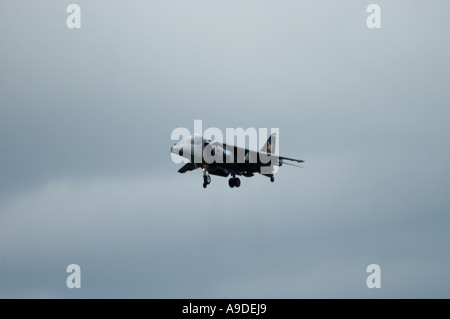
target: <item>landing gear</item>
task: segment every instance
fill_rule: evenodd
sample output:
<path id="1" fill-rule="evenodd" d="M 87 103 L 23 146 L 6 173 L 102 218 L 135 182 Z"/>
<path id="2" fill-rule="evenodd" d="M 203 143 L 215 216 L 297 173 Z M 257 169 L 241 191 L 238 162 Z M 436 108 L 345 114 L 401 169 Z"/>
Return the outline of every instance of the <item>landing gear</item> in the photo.
<path id="1" fill-rule="evenodd" d="M 273 184 L 274 181 L 274 179 L 273 175 L 270 179 L 270 180 Z"/>
<path id="2" fill-rule="evenodd" d="M 203 188 L 206 188 L 211 182 L 211 178 L 207 173 L 207 172 L 205 168 L 202 168 L 203 172 Z"/>
<path id="3" fill-rule="evenodd" d="M 241 183 L 240 184 L 240 179 L 233 176 L 233 177 L 229 179 L 229 185 L 231 188 L 236 187 L 240 187 Z"/>

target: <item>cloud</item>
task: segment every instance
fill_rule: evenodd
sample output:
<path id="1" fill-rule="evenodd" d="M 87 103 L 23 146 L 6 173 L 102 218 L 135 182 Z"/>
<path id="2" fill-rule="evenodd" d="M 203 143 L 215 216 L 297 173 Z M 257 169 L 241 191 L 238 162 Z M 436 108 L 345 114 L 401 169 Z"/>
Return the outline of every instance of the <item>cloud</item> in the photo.
<path id="1" fill-rule="evenodd" d="M 82 2 L 82 28 L 76 31 L 65 28 L 65 5 L 32 4 L 27 11 L 17 4 L 0 5 L 0 21 L 7 32 L 0 33 L 0 137 L 0 297 L 8 297 L 360 297 L 449 297 L 447 245 L 448 241 L 449 137 L 449 55 L 447 10 L 437 10 L 419 2 L 411 7 L 407 1 L 382 2 L 382 29 L 367 30 L 365 6 L 356 1 L 351 3 L 249 2 L 136 2 L 125 7 L 118 2 Z M 266 177 L 242 178 L 242 187 L 230 190 L 225 179 L 213 176 L 210 188 L 203 190 L 200 172 L 178 174 L 169 154 L 171 129 L 182 126 L 193 130 L 194 119 L 202 119 L 204 127 L 280 128 L 280 153 L 306 160 L 304 170 L 282 166 L 273 185 Z M 366 266 L 377 262 L 382 268 L 382 288 L 376 291 L 365 288 Z M 65 285 L 67 264 L 78 263 L 82 269 L 82 289 L 70 291 Z M 449 7 L 444 0 L 435 6 Z"/>
<path id="2" fill-rule="evenodd" d="M 416 232 L 420 212 L 410 211 L 410 220 L 405 222 L 403 213 L 396 216 L 368 207 L 358 210 L 368 199 L 342 200 L 352 182 L 343 180 L 339 186 L 344 192 L 332 195 L 336 185 L 313 182 L 319 176 L 300 172 L 288 172 L 283 166 L 274 185 L 261 176 L 243 180 L 243 186 L 237 191 L 228 187 L 225 179 L 213 177 L 213 184 L 206 190 L 202 189 L 200 174 L 181 175 L 171 174 L 165 178 L 156 177 L 63 180 L 51 182 L 32 192 L 25 193 L 2 204 L 0 222 L 0 237 L 2 256 L 0 277 L 3 297 L 31 296 L 84 297 L 151 297 L 156 298 L 221 297 L 372 297 L 365 289 L 365 266 L 378 261 L 386 271 L 385 288 L 377 297 L 440 296 L 446 293 L 444 285 L 427 286 L 438 281 L 431 269 L 441 268 L 450 261 L 436 251 L 429 250 L 438 238 L 445 240 L 446 229 L 425 221 L 425 230 L 435 232 L 435 238 L 425 238 Z M 82 287 L 78 292 L 65 288 L 65 267 L 72 263 L 80 264 L 82 271 Z M 417 276 L 424 286 L 421 290 L 406 290 Z M 294 180 L 303 177 L 302 185 L 295 188 Z M 425 261 L 421 257 L 428 251 L 430 258 Z M 341 179 L 339 172 L 334 180 Z"/>

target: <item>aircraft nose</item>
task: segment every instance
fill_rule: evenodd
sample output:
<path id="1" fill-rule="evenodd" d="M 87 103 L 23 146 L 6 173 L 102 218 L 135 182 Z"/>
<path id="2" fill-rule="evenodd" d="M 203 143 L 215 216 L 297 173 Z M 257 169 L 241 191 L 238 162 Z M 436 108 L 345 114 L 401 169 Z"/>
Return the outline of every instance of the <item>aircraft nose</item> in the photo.
<path id="1" fill-rule="evenodd" d="M 170 149 L 171 153 L 173 149 L 173 145 Z"/>

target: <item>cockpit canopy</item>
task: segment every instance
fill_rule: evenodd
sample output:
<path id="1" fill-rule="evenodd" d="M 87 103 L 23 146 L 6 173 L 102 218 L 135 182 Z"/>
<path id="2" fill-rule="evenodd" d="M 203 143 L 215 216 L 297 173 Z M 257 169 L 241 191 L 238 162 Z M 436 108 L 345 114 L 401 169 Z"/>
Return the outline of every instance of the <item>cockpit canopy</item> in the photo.
<path id="1" fill-rule="evenodd" d="M 191 137 L 191 144 L 193 141 L 193 144 L 201 144 L 203 140 L 201 136 L 196 134 L 193 134 Z"/>

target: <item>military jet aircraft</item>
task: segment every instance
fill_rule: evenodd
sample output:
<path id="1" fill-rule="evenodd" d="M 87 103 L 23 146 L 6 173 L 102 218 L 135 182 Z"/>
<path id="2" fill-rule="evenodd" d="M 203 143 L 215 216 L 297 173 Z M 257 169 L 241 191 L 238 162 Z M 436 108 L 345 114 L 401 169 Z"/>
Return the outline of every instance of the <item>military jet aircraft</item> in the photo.
<path id="1" fill-rule="evenodd" d="M 274 182 L 274 176 L 275 166 L 282 166 L 283 164 L 302 167 L 285 161 L 292 161 L 302 163 L 305 161 L 271 154 L 275 151 L 276 139 L 276 132 L 268 138 L 266 143 L 259 152 L 254 151 L 244 148 L 228 145 L 224 143 L 214 142 L 199 135 L 195 134 L 175 144 L 171 148 L 171 152 L 184 158 L 190 161 L 177 171 L 183 173 L 201 168 L 203 172 L 203 187 L 206 188 L 211 182 L 211 178 L 209 174 L 225 177 L 232 176 L 229 180 L 229 187 L 240 187 L 241 183 L 238 176 L 252 177 L 256 173 L 269 177 L 271 182 Z"/>

